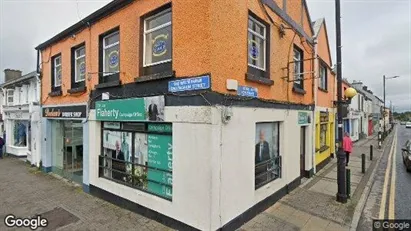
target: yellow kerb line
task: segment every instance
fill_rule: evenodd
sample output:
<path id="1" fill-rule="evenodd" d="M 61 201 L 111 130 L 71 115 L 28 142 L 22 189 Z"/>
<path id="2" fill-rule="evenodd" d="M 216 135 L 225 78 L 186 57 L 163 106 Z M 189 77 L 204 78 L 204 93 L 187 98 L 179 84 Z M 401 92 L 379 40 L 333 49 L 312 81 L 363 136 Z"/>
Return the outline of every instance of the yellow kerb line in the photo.
<path id="1" fill-rule="evenodd" d="M 379 218 L 380 220 L 385 218 L 385 214 L 386 198 L 387 194 L 388 182 L 389 174 L 391 170 L 391 159 L 393 151 L 393 146 L 395 145 L 392 145 L 390 151 L 388 159 L 387 168 L 385 174 L 383 189 L 383 191 L 381 201 L 379 214 Z M 383 156 L 383 153 L 382 154 Z"/>
<path id="2" fill-rule="evenodd" d="M 389 209 L 388 213 L 389 219 L 395 219 L 395 191 L 396 171 L 396 167 L 397 143 L 397 135 L 395 132 L 395 140 L 393 157 L 392 168 L 391 185 L 390 192 L 389 205 Z"/>

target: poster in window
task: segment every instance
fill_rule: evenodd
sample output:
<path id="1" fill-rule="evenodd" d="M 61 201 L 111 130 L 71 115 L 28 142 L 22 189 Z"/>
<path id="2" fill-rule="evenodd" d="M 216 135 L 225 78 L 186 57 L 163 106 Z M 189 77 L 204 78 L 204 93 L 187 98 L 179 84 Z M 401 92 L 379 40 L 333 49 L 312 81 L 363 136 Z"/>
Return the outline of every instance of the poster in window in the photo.
<path id="1" fill-rule="evenodd" d="M 152 97 L 146 97 L 144 98 L 144 102 L 147 117 L 146 115 L 146 118 L 150 121 L 164 121 L 164 105 L 165 107 L 164 97 L 160 96 L 154 96 Z"/>
<path id="2" fill-rule="evenodd" d="M 158 195 L 168 198 L 172 198 L 172 154 L 173 156 L 172 147 L 172 136 L 168 135 L 148 134 L 148 166 L 151 167 L 148 171 L 148 190 Z"/>
<path id="3" fill-rule="evenodd" d="M 103 140 L 104 156 L 110 157 L 113 159 L 106 159 L 106 163 L 104 163 L 106 167 L 110 168 L 117 171 L 104 170 L 104 176 L 112 178 L 118 180 L 122 181 L 126 181 L 127 175 L 120 172 L 124 172 L 131 173 L 131 163 L 125 163 L 130 160 L 131 150 L 132 146 L 131 145 L 131 133 L 125 132 L 111 131 L 105 130 L 103 133 Z"/>

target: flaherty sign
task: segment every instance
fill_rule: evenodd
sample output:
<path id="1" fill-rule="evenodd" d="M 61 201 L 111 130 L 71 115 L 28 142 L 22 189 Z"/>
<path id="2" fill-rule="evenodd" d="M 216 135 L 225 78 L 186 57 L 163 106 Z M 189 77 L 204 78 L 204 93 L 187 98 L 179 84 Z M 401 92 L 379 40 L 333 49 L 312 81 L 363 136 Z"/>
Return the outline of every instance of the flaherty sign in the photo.
<path id="1" fill-rule="evenodd" d="M 114 100 L 100 101 L 96 102 L 96 120 L 105 121 L 163 121 L 164 101 L 164 96 L 154 96 L 156 97 L 134 98 Z"/>

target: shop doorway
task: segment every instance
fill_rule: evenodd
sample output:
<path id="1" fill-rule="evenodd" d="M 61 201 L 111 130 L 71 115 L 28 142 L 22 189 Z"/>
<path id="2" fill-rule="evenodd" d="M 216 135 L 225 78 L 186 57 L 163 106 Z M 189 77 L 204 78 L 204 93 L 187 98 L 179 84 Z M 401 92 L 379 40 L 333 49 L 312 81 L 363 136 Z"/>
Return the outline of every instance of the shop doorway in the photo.
<path id="1" fill-rule="evenodd" d="M 305 128 L 303 125 L 300 130 L 300 177 L 304 177 L 305 175 L 305 161 L 306 143 L 306 139 Z"/>
<path id="2" fill-rule="evenodd" d="M 52 171 L 60 175 L 77 183 L 82 184 L 83 167 L 83 129 L 81 121 L 61 121 L 57 120 L 52 122 L 52 149 L 53 157 L 52 155 L 53 162 Z"/>

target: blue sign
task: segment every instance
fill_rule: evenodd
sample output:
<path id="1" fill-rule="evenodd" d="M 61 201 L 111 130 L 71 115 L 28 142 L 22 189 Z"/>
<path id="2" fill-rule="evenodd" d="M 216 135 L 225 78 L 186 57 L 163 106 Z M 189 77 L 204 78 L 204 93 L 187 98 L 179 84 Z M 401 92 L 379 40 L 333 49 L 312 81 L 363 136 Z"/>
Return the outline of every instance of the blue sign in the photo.
<path id="1" fill-rule="evenodd" d="M 169 82 L 168 87 L 169 92 L 176 92 L 187 91 L 200 90 L 209 89 L 210 87 L 210 76 L 206 75 L 208 76 L 203 76 L 192 78 L 185 79 L 172 81 Z"/>
<path id="2" fill-rule="evenodd" d="M 158 55 L 162 55 L 163 53 L 166 49 L 166 41 L 162 40 L 159 40 L 154 44 L 153 49 L 153 53 Z"/>
<path id="3" fill-rule="evenodd" d="M 238 86 L 238 87 L 237 91 L 238 95 L 243 96 L 257 98 L 258 96 L 258 89 L 253 87 L 242 86 Z"/>
<path id="4" fill-rule="evenodd" d="M 81 63 L 79 68 L 80 70 L 80 74 L 83 75 L 84 75 L 85 71 L 86 71 L 86 67 L 84 62 L 82 63 Z"/>
<path id="5" fill-rule="evenodd" d="M 118 52 L 116 51 L 114 51 L 110 53 L 109 56 L 109 65 L 111 68 L 115 68 L 118 64 Z"/>
<path id="6" fill-rule="evenodd" d="M 250 54 L 253 59 L 254 59 L 258 58 L 259 54 L 259 51 L 257 46 L 251 46 L 250 49 Z"/>

